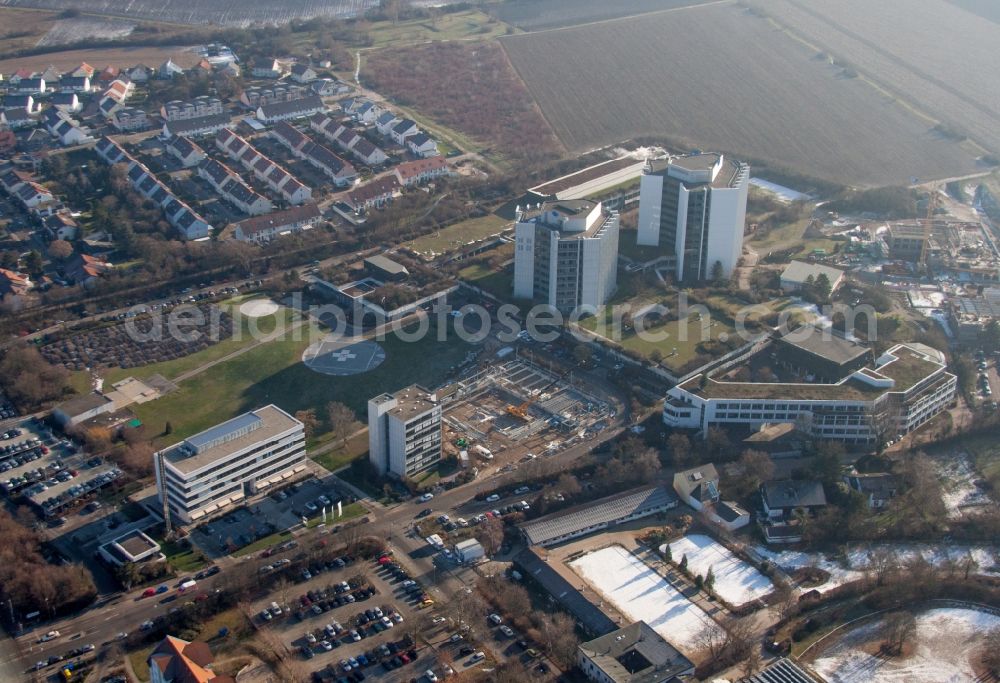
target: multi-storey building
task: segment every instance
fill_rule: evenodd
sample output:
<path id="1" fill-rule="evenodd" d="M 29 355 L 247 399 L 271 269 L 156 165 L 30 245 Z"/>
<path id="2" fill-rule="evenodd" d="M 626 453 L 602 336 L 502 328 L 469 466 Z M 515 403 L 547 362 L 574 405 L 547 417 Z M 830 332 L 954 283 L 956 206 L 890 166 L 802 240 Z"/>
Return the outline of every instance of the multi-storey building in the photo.
<path id="1" fill-rule="evenodd" d="M 851 370 L 847 376 L 835 382 L 742 382 L 720 381 L 701 375 L 691 377 L 668 391 L 663 410 L 663 420 L 669 427 L 700 429 L 705 433 L 713 425 L 742 425 L 755 429 L 767 424 L 791 424 L 812 437 L 858 444 L 876 444 L 911 432 L 945 409 L 955 398 L 957 378 L 947 371 L 942 354 L 929 347 L 913 343 L 895 345 L 876 359 L 872 365 Z"/>
<path id="2" fill-rule="evenodd" d="M 383 394 L 368 400 L 369 460 L 380 474 L 388 473 L 400 478 L 410 477 L 435 465 L 440 461 L 442 449 L 442 410 L 436 396 L 419 386 L 414 385 L 392 394 Z"/>
<path id="3" fill-rule="evenodd" d="M 167 121 L 171 121 L 197 118 L 206 116 L 223 114 L 224 110 L 223 103 L 219 98 L 205 95 L 197 97 L 190 101 L 175 100 L 165 103 L 161 108 L 160 113 L 162 118 Z"/>
<path id="4" fill-rule="evenodd" d="M 172 520 L 188 525 L 223 511 L 307 469 L 304 426 L 301 422 L 274 405 L 268 405 L 241 415 L 186 439 L 155 454 L 154 459 L 157 491 L 161 505 L 165 501 Z"/>
<path id="5" fill-rule="evenodd" d="M 587 200 L 564 200 L 543 203 L 538 211 L 520 213 L 516 227 L 514 297 L 544 302 L 567 314 L 581 307 L 597 308 L 604 305 L 616 288 L 619 218 L 617 212 L 605 212 L 600 203 Z"/>
<path id="6" fill-rule="evenodd" d="M 729 277 L 737 264 L 742 249 L 749 181 L 749 165 L 730 160 L 719 154 L 699 154 L 648 161 L 640 182 L 640 202 L 637 244 L 647 246 L 657 246 L 675 254 L 677 277 L 688 282 L 711 278 L 720 263 L 723 276 Z"/>

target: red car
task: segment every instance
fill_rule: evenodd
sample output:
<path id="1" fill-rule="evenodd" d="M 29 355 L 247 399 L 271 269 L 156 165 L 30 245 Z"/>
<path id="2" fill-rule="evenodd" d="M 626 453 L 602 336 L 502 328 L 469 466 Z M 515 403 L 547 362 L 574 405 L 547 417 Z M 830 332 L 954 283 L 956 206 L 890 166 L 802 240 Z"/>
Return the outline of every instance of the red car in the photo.
<path id="1" fill-rule="evenodd" d="M 144 590 L 141 597 L 145 598 L 146 597 L 151 597 L 155 595 L 156 595 L 156 590 L 153 588 L 146 588 L 148 589 Z"/>

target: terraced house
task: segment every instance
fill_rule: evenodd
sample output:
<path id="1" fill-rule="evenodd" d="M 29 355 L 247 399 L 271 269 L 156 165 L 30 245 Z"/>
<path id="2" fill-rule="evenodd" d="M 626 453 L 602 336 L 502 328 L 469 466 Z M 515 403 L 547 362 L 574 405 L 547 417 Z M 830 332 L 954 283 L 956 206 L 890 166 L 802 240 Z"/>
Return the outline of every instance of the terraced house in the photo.
<path id="1" fill-rule="evenodd" d="M 157 490 L 161 505 L 164 501 L 172 519 L 188 524 L 227 510 L 232 506 L 306 470 L 304 424 L 276 406 L 268 405 L 241 415 L 186 439 L 155 454 L 154 459 Z"/>
<path id="2" fill-rule="evenodd" d="M 663 422 L 670 427 L 700 429 L 704 435 L 712 425 L 744 425 L 752 430 L 767 424 L 793 424 L 800 430 L 814 437 L 856 444 L 873 444 L 897 438 L 916 429 L 943 410 L 954 400 L 957 384 L 956 376 L 947 372 L 943 354 L 920 343 L 896 344 L 869 365 L 847 371 L 840 379 L 826 382 L 745 382 L 721 381 L 699 374 L 677 385 L 667 393 L 663 411 Z M 852 362 L 858 357 L 850 353 L 845 359 Z"/>

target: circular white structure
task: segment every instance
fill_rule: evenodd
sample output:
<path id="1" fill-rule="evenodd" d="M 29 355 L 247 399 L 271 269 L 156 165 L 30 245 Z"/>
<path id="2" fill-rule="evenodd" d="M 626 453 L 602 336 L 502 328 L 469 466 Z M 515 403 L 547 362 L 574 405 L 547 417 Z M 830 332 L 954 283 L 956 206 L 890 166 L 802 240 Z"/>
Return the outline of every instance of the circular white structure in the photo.
<path id="1" fill-rule="evenodd" d="M 277 313 L 280 307 L 279 304 L 269 299 L 252 299 L 241 304 L 239 310 L 242 315 L 251 318 L 256 318 L 263 317 Z"/>
<path id="2" fill-rule="evenodd" d="M 386 358 L 385 350 L 377 342 L 366 340 L 358 341 L 328 338 L 310 345 L 303 353 L 302 360 L 305 365 L 315 372 L 333 376 L 347 376 L 367 372 L 379 366 Z"/>

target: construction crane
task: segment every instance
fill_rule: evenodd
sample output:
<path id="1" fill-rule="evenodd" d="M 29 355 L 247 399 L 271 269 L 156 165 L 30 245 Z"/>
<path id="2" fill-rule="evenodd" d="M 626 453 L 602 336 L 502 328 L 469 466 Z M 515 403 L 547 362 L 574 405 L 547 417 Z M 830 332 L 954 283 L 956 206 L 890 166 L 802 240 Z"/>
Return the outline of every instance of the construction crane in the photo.
<path id="1" fill-rule="evenodd" d="M 507 413 L 512 416 L 526 421 L 529 419 L 528 415 L 528 411 L 533 404 L 552 387 L 567 377 L 573 371 L 571 370 L 558 377 L 538 391 L 535 396 L 519 405 L 508 405 L 506 409 Z"/>
<path id="2" fill-rule="evenodd" d="M 936 188 L 931 188 L 928 198 L 926 216 L 922 226 L 923 230 L 922 242 L 918 264 L 918 272 L 922 274 L 927 272 L 927 257 L 930 244 L 931 232 L 933 225 L 935 213 L 939 205 L 940 197 Z"/>

